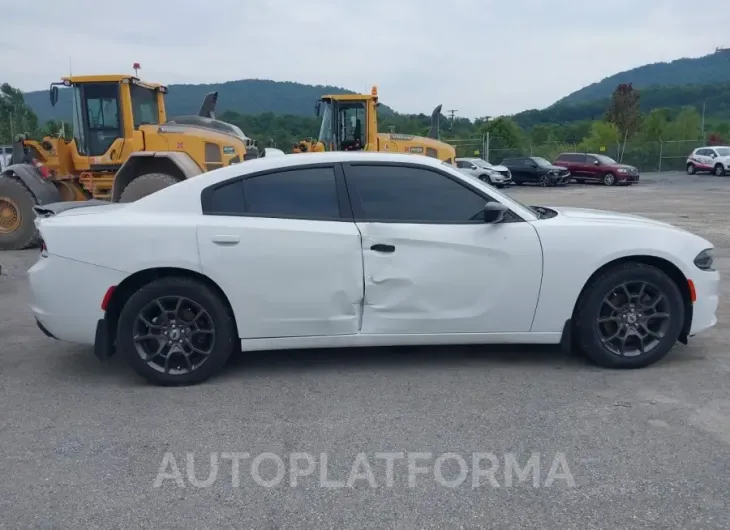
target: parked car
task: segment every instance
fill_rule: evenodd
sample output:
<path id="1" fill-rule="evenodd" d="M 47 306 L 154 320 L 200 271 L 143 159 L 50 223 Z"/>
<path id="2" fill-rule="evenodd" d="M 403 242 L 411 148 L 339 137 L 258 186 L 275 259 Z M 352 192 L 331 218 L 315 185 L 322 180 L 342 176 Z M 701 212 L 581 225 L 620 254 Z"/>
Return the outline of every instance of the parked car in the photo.
<path id="1" fill-rule="evenodd" d="M 263 158 L 215 170 L 165 188 L 132 203 L 66 202 L 35 207 L 42 244 L 39 260 L 29 271 L 32 310 L 41 331 L 54 338 L 92 345 L 101 359 L 118 351 L 140 375 L 157 384 L 189 384 L 202 381 L 220 371 L 234 350 L 403 345 L 516 343 L 572 345 L 605 367 L 634 368 L 650 365 L 665 356 L 674 344 L 715 325 L 721 276 L 713 267 L 713 246 L 708 240 L 671 225 L 638 216 L 587 209 L 528 206 L 438 160 L 417 155 L 351 152 L 333 152 Z"/>
<path id="2" fill-rule="evenodd" d="M 599 182 L 608 186 L 619 184 L 629 185 L 639 182 L 640 178 L 639 170 L 633 166 L 619 163 L 605 155 L 589 153 L 561 153 L 556 159 L 554 165 L 567 168 L 575 180 L 580 183 L 587 182 Z"/>
<path id="3" fill-rule="evenodd" d="M 12 146 L 8 145 L 0 145 L 0 171 L 4 170 L 10 163 L 12 156 Z"/>
<path id="4" fill-rule="evenodd" d="M 569 183 L 571 179 L 570 172 L 563 167 L 554 165 L 545 159 L 540 157 L 516 157 L 503 160 L 501 164 L 509 169 L 511 173 L 513 182 L 518 185 L 529 183 L 539 184 L 544 187 L 549 186 L 565 185 Z"/>
<path id="5" fill-rule="evenodd" d="M 695 149 L 689 156 L 686 162 L 686 170 L 689 175 L 693 175 L 702 172 L 710 172 L 717 176 L 723 176 L 730 172 L 730 147 L 724 146 L 712 146 L 710 147 L 703 147 Z"/>
<path id="6" fill-rule="evenodd" d="M 508 168 L 503 166 L 494 166 L 479 158 L 455 158 L 456 166 L 464 172 L 483 181 L 500 188 L 512 182 L 511 174 Z"/>

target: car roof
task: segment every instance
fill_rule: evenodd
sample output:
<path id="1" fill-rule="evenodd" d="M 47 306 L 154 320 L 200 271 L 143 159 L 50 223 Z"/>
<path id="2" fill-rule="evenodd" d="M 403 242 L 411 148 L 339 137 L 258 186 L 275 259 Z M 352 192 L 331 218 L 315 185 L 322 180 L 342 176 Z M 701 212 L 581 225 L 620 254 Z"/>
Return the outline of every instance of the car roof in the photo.
<path id="1" fill-rule="evenodd" d="M 706 149 L 725 148 L 730 148 L 730 146 L 720 145 L 715 145 L 711 146 L 704 146 L 696 148 L 695 151 L 701 149 Z"/>

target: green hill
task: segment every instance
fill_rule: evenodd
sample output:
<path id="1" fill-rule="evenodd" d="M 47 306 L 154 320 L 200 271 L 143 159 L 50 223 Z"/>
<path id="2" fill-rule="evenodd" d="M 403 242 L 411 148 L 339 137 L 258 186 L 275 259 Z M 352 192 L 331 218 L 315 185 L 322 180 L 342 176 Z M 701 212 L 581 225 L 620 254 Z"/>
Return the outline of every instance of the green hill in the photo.
<path id="1" fill-rule="evenodd" d="M 660 86 L 664 87 L 721 83 L 730 83 L 730 49 L 723 49 L 708 55 L 697 58 L 683 58 L 672 61 L 649 64 L 615 74 L 572 93 L 557 101 L 555 105 L 571 104 L 576 105 L 610 97 L 616 86 L 622 83 L 632 83 L 635 88 L 644 89 L 650 87 Z"/>
<path id="2" fill-rule="evenodd" d="M 315 100 L 325 94 L 353 93 L 345 88 L 318 85 L 314 86 L 291 82 L 278 82 L 269 80 L 247 79 L 222 83 L 170 85 L 166 100 L 167 116 L 172 116 L 197 113 L 205 95 L 212 91 L 218 91 L 219 95 L 216 112 L 221 114 L 228 110 L 240 114 L 253 115 L 269 112 L 279 115 L 313 116 Z M 61 90 L 59 100 L 55 107 L 51 106 L 47 91 L 37 91 L 25 93 L 25 101 L 37 115 L 40 123 L 50 120 L 60 120 L 71 121 L 71 90 Z"/>
<path id="3" fill-rule="evenodd" d="M 656 108 L 666 108 L 671 110 L 670 115 L 678 113 L 682 107 L 691 106 L 701 112 L 704 103 L 707 116 L 715 118 L 730 119 L 730 82 L 714 84 L 659 87 L 654 87 L 639 90 L 641 108 L 644 113 Z M 545 109 L 524 111 L 513 116 L 514 120 L 522 127 L 528 129 L 537 124 L 564 124 L 578 121 L 603 119 L 610 102 L 610 92 L 608 96 L 577 104 L 565 103 L 557 103 Z M 615 84 L 612 90 L 616 88 Z"/>

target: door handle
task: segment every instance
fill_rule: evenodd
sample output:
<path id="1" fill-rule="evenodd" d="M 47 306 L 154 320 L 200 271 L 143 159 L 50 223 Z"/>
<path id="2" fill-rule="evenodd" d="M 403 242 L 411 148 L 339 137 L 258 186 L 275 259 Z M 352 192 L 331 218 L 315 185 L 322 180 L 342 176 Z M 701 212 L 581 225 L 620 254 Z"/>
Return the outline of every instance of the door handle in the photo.
<path id="1" fill-rule="evenodd" d="M 212 237 L 213 243 L 220 245 L 228 245 L 230 246 L 238 244 L 240 241 L 240 237 L 233 235 L 217 235 Z"/>
<path id="2" fill-rule="evenodd" d="M 370 247 L 371 250 L 379 252 L 387 253 L 391 253 L 395 251 L 395 246 L 393 245 L 381 244 L 375 244 Z"/>

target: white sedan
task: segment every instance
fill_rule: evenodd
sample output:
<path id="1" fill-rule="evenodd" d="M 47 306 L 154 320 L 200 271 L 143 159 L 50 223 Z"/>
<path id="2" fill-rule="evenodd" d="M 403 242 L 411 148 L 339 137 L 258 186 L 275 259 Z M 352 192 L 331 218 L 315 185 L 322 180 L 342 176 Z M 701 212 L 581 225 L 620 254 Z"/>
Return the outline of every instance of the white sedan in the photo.
<path id="1" fill-rule="evenodd" d="M 636 216 L 595 210 L 527 206 L 435 159 L 412 155 L 346 152 L 302 154 L 260 159 L 206 173 L 128 204 L 64 203 L 37 208 L 37 223 L 43 242 L 40 260 L 29 270 L 33 311 L 41 330 L 53 338 L 92 345 L 101 359 L 118 351 L 145 379 L 158 384 L 188 384 L 202 381 L 219 371 L 235 350 L 401 345 L 514 343 L 557 344 L 580 350 L 603 367 L 643 368 L 663 358 L 674 344 L 715 325 L 720 278 L 713 266 L 713 246 L 708 240 L 668 224 Z"/>

